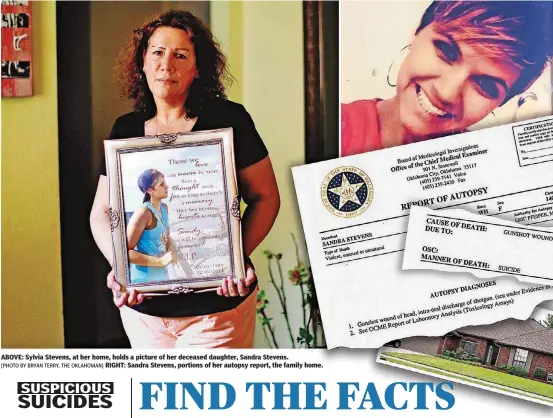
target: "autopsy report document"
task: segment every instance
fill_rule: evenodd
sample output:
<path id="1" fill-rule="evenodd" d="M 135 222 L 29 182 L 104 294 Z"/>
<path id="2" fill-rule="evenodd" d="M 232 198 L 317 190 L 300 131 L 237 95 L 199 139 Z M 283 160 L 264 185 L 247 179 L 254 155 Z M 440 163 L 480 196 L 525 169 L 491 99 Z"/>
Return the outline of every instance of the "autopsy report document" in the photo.
<path id="1" fill-rule="evenodd" d="M 474 214 L 461 209 L 449 209 L 437 211 L 421 207 L 412 207 L 410 211 L 403 262 L 403 269 L 434 270 L 449 272 L 469 272 L 480 278 L 516 277 L 521 281 L 549 286 L 553 286 L 553 228 L 520 225 L 511 221 Z M 543 213 L 547 216 L 553 216 L 553 211 L 548 203 L 525 209 L 529 215 Z M 511 296 L 496 300 L 506 304 L 515 303 Z M 455 284 L 455 275 L 451 275 L 452 283 Z M 512 296 L 518 295 L 521 291 L 517 290 Z"/>
<path id="2" fill-rule="evenodd" d="M 512 124 L 292 168 L 299 207 L 328 347 L 358 347 L 375 348 L 394 340 L 412 336 L 438 336 L 463 326 L 489 324 L 506 318 L 527 319 L 537 305 L 543 301 L 553 299 L 553 289 L 546 289 L 545 285 L 522 284 L 515 277 L 484 281 L 469 274 L 456 274 L 454 279 L 448 273 L 435 271 L 402 271 L 402 265 L 409 211 L 414 205 L 434 208 L 462 208 L 478 214 L 489 215 L 528 225 L 552 226 L 553 221 L 553 117 L 544 117 L 532 121 Z M 519 291 L 510 304 L 498 303 L 513 291 Z"/>

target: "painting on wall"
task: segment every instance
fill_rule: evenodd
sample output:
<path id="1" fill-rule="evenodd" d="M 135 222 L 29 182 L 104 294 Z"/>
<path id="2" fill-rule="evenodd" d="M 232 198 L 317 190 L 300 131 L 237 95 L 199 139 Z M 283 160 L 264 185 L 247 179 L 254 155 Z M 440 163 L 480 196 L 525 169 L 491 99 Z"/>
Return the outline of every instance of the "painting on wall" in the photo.
<path id="1" fill-rule="evenodd" d="M 33 95 L 32 59 L 31 10 L 31 2 L 23 0 L 2 0 L 1 5 L 1 20 L 2 24 L 1 29 L 2 41 L 1 64 L 1 79 L 2 97 L 25 97 Z"/>

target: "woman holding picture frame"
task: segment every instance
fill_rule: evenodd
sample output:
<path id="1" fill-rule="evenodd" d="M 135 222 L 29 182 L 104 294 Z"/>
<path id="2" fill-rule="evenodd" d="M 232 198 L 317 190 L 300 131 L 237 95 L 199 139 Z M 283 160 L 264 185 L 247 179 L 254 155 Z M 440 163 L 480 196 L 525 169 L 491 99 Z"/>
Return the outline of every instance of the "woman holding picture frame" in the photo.
<path id="1" fill-rule="evenodd" d="M 249 256 L 269 232 L 278 214 L 280 199 L 275 177 L 268 153 L 249 114 L 241 105 L 226 100 L 224 83 L 232 78 L 227 72 L 225 58 L 210 31 L 201 21 L 189 12 L 173 10 L 158 16 L 134 31 L 130 44 L 123 52 L 121 85 L 124 96 L 135 101 L 135 111 L 119 117 L 112 128 L 110 139 L 119 139 L 233 127 L 236 170 L 238 175 L 239 193 L 247 206 L 242 217 L 243 246 L 246 268 L 246 278 L 227 277 L 218 291 L 146 298 L 132 289 L 116 296 L 121 288 L 112 271 L 107 278 L 107 285 L 113 292 L 115 305 L 119 307 L 124 327 L 133 348 L 176 347 L 214 348 L 218 347 L 253 348 L 257 278 Z M 96 243 L 108 261 L 113 266 L 107 179 L 104 172 L 100 179 L 91 214 L 91 227 Z"/>

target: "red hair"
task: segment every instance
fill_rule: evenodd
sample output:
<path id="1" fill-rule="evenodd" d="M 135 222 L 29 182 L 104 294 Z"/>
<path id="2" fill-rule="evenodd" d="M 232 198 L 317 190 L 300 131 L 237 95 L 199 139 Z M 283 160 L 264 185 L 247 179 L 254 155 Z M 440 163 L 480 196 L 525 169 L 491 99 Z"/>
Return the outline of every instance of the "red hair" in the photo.
<path id="1" fill-rule="evenodd" d="M 505 101 L 524 91 L 538 78 L 553 55 L 553 42 L 551 24 L 553 20 L 552 6 L 551 2 L 520 1 L 435 1 L 426 9 L 416 33 L 432 23 L 438 32 L 450 35 L 457 41 L 469 44 L 484 55 L 499 60 L 505 61 L 519 69 L 521 73 L 518 79 L 512 87 Z"/>

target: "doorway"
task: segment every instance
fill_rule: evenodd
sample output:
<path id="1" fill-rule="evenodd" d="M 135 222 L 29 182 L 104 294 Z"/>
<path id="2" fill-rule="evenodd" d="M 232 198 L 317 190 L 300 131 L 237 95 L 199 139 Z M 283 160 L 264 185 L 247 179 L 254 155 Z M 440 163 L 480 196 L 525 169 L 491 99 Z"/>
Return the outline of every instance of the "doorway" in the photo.
<path id="1" fill-rule="evenodd" d="M 489 341 L 487 347 L 484 363 L 485 364 L 493 366 L 496 364 L 499 352 L 500 347 L 494 344 L 493 342 Z"/>

